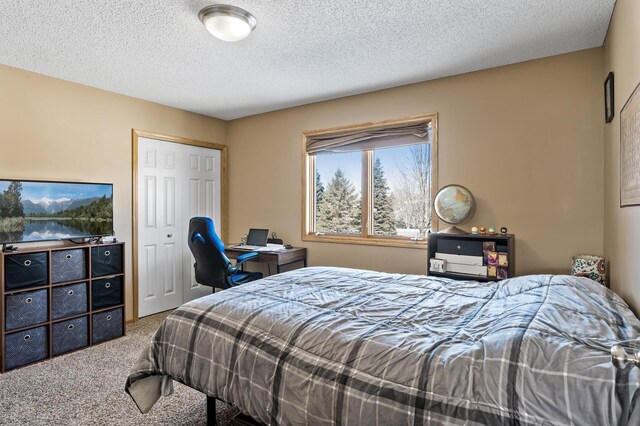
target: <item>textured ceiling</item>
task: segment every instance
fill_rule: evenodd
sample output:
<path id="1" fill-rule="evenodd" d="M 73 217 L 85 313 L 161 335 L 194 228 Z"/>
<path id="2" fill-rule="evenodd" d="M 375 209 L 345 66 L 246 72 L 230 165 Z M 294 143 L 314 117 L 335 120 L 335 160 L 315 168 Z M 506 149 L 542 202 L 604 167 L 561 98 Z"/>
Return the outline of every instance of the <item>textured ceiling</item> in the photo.
<path id="1" fill-rule="evenodd" d="M 271 0 L 226 0 L 222 2 L 248 9 L 258 20 L 257 29 L 246 39 L 236 43 L 225 43 L 212 37 L 198 19 L 198 10 L 214 2 L 207 0 L 0 0 L 0 63 L 86 85 L 224 119 L 231 119 L 293 106 L 579 50 L 602 45 L 616 0 Z"/>

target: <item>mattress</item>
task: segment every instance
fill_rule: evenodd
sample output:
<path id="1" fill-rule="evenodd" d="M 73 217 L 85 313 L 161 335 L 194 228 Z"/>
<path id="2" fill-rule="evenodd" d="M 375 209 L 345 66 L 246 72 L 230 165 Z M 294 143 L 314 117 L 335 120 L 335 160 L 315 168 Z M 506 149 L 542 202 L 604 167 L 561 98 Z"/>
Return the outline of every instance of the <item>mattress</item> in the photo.
<path id="1" fill-rule="evenodd" d="M 160 396 L 171 394 L 173 379 L 233 405 L 264 424 L 362 425 L 479 424 L 572 424 L 583 425 L 640 424 L 638 369 L 617 370 L 611 366 L 609 352 L 614 343 L 640 338 L 640 323 L 619 295 L 588 279 L 568 276 L 540 275 L 512 278 L 492 284 L 413 275 L 390 274 L 362 270 L 315 267 L 280 274 L 194 300 L 175 310 L 161 325 L 129 374 L 125 388 L 142 412 L 148 412 Z"/>

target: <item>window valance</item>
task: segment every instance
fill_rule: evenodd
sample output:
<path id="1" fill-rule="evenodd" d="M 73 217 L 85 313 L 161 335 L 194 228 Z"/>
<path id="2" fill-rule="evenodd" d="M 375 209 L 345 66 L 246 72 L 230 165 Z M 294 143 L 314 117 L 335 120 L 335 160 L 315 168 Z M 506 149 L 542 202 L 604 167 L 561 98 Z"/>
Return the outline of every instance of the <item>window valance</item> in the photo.
<path id="1" fill-rule="evenodd" d="M 324 152 L 339 152 L 360 151 L 428 143 L 431 139 L 432 130 L 431 121 L 429 120 L 424 122 L 398 125 L 392 125 L 388 127 L 374 129 L 352 130 L 308 137 L 306 143 L 306 150 L 308 155 L 314 155 Z"/>

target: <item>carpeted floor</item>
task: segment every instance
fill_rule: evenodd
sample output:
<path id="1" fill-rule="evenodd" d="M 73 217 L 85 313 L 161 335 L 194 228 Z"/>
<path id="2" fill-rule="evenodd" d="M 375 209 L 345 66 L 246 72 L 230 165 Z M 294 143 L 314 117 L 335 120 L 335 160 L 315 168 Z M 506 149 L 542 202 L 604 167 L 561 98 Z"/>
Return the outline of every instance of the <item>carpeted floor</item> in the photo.
<path id="1" fill-rule="evenodd" d="M 0 375 L 0 425 L 7 425 L 108 425 L 162 425 L 206 425 L 206 398 L 203 394 L 176 382 L 174 395 L 161 398 L 148 415 L 142 415 L 123 389 L 129 368 L 134 364 L 142 350 L 167 313 L 145 318 L 127 327 L 127 336 L 97 346 Z M 218 401 L 217 410 L 218 425 L 229 425 L 231 416 L 238 411 Z"/>

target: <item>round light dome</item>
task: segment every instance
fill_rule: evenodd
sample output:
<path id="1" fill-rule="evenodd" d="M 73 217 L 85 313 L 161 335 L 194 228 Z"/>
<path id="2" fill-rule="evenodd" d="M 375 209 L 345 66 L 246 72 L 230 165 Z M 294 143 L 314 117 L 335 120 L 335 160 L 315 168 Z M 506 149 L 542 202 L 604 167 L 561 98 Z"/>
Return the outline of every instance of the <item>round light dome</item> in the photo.
<path id="1" fill-rule="evenodd" d="M 255 27 L 257 23 L 255 17 L 248 12 L 238 7 L 227 5 L 218 4 L 206 7 L 200 11 L 199 15 L 200 19 L 206 27 L 208 31 L 218 39 L 229 42 L 233 42 L 241 40 L 247 37 Z"/>

